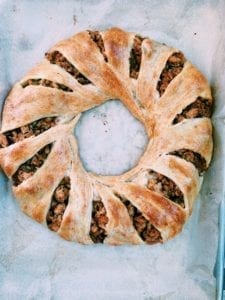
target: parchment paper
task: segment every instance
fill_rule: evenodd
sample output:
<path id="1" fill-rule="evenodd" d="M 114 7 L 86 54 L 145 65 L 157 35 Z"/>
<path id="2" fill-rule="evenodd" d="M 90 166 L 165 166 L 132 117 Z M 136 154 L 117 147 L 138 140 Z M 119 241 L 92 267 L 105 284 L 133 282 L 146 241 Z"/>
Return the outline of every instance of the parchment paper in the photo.
<path id="1" fill-rule="evenodd" d="M 164 245 L 110 247 L 102 245 L 84 246 L 65 241 L 27 217 L 21 212 L 12 196 L 5 176 L 1 173 L 0 198 L 0 299 L 7 299 L 160 299 L 215 299 L 215 280 L 213 272 L 216 257 L 218 230 L 218 208 L 224 194 L 224 127 L 225 109 L 224 105 L 225 93 L 224 83 L 225 75 L 225 39 L 224 16 L 225 8 L 224 1 L 188 1 L 118 1 L 114 0 L 104 1 L 22 1 L 0 1 L 0 99 L 2 103 L 11 86 L 27 72 L 39 60 L 52 44 L 83 29 L 105 29 L 112 26 L 118 26 L 176 47 L 182 50 L 185 54 L 207 77 L 212 87 L 215 103 L 213 120 L 214 128 L 214 157 L 210 169 L 205 176 L 203 186 L 192 216 L 180 235 Z M 105 162 L 95 161 L 103 166 Z M 111 114 L 117 109 L 115 104 Z"/>

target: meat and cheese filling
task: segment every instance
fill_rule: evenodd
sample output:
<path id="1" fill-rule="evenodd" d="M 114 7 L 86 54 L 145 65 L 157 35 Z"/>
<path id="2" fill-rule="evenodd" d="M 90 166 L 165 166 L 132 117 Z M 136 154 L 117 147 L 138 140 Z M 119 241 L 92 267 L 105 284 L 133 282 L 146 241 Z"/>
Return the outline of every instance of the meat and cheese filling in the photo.
<path id="1" fill-rule="evenodd" d="M 69 197 L 70 188 L 71 186 L 70 179 L 68 176 L 63 178 L 55 190 L 53 194 L 51 203 L 46 219 L 47 224 L 48 228 L 52 230 L 53 231 L 58 231 L 60 227 L 64 213 L 68 203 Z"/>
<path id="2" fill-rule="evenodd" d="M 96 44 L 98 47 L 104 58 L 105 62 L 108 62 L 107 56 L 106 56 L 104 44 L 101 34 L 100 35 L 99 31 L 88 31 L 89 34 L 91 38 Z"/>
<path id="3" fill-rule="evenodd" d="M 56 64 L 62 68 L 71 75 L 82 85 L 90 84 L 91 82 L 81 73 L 79 71 L 75 66 L 71 63 L 58 51 L 52 51 L 54 52 L 46 53 L 46 57 L 52 64 Z"/>
<path id="4" fill-rule="evenodd" d="M 203 97 L 197 97 L 196 101 L 195 101 L 189 105 L 185 108 L 183 110 L 180 114 L 177 114 L 177 115 L 173 121 L 173 124 L 176 124 L 184 120 L 185 119 L 198 118 L 207 117 L 205 118 L 210 118 L 212 113 L 212 100 L 201 98 Z"/>
<path id="5" fill-rule="evenodd" d="M 90 236 L 93 242 L 96 243 L 103 243 L 106 236 L 107 236 L 106 231 L 106 226 L 108 222 L 108 216 L 107 218 L 106 210 L 102 201 L 100 200 L 96 200 L 98 201 L 93 201 L 92 212 L 92 217 L 90 229 Z"/>
<path id="6" fill-rule="evenodd" d="M 166 65 L 161 74 L 157 85 L 157 89 L 159 92 L 160 96 L 162 96 L 170 82 L 182 71 L 184 64 L 185 60 L 184 55 L 180 52 L 179 52 L 172 54 L 168 59 Z"/>
<path id="7" fill-rule="evenodd" d="M 133 46 L 130 53 L 129 64 L 130 62 L 130 77 L 134 79 L 137 79 L 139 74 L 141 62 L 142 54 L 142 48 L 141 50 L 142 41 L 145 39 L 139 36 L 137 34 L 134 39 Z"/>
<path id="8" fill-rule="evenodd" d="M 42 86 L 54 88 L 62 90 L 65 92 L 72 92 L 74 91 L 70 88 L 64 85 L 50 80 L 44 79 L 38 78 L 40 79 L 32 79 L 26 80 L 26 81 L 22 83 L 22 87 L 25 88 L 31 85 L 38 86 L 36 85 L 40 85 Z"/>
<path id="9" fill-rule="evenodd" d="M 10 145 L 18 142 L 30 137 L 39 135 L 40 134 L 49 129 L 57 124 L 57 118 L 55 117 L 46 117 L 48 118 L 43 118 L 35 121 L 31 123 L 15 129 L 0 134 L 0 148 L 4 148 L 10 146 Z"/>
<path id="10" fill-rule="evenodd" d="M 165 176 L 150 169 L 149 173 L 149 177 L 147 187 L 151 190 L 159 193 L 163 195 L 172 201 L 184 207 L 184 199 L 183 194 L 177 185 L 172 180 Z"/>
<path id="11" fill-rule="evenodd" d="M 12 177 L 13 183 L 16 187 L 17 186 L 30 177 L 34 175 L 34 174 L 44 163 L 46 159 L 50 153 L 52 146 L 52 144 L 48 144 L 36 153 L 35 155 L 20 166 Z"/>

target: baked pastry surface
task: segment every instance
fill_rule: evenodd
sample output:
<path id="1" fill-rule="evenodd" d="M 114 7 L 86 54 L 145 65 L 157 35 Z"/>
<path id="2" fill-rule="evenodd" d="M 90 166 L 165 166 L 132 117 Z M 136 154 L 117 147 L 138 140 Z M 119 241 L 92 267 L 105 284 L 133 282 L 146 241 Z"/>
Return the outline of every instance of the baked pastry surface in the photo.
<path id="1" fill-rule="evenodd" d="M 212 103 L 211 91 L 206 79 L 184 56 L 179 50 L 115 27 L 103 32 L 93 31 L 84 31 L 58 43 L 47 52 L 44 59 L 13 87 L 4 104 L 0 138 L 0 164 L 4 172 L 12 181 L 13 193 L 23 211 L 29 216 L 56 232 L 65 239 L 82 243 L 133 244 L 164 242 L 179 233 L 192 211 L 194 202 L 199 192 L 202 174 L 208 168 L 212 153 L 212 128 L 210 119 Z M 111 99 L 119 99 L 137 119 L 143 123 L 149 138 L 149 143 L 143 155 L 135 167 L 122 175 L 114 176 L 101 176 L 85 171 L 79 158 L 76 139 L 73 132 L 81 113 Z"/>

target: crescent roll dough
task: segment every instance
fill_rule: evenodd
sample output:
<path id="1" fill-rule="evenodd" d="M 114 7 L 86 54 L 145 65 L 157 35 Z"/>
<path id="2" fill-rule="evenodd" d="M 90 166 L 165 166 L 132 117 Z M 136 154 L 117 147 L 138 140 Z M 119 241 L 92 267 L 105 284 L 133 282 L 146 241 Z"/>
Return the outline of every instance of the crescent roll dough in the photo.
<path id="1" fill-rule="evenodd" d="M 118 244 L 138 244 L 164 242 L 178 234 L 191 213 L 200 188 L 202 173 L 208 168 L 212 153 L 212 128 L 210 119 L 212 103 L 211 91 L 206 79 L 184 56 L 179 50 L 118 28 L 112 28 L 103 32 L 95 31 L 84 31 L 58 43 L 47 52 L 44 59 L 14 85 L 5 102 L 2 117 L 0 140 L 0 165 L 12 183 L 13 192 L 22 210 L 29 216 L 57 233 L 65 239 L 87 244 L 95 243 Z M 149 143 L 142 157 L 134 168 L 119 176 L 102 176 L 88 172 L 83 167 L 78 154 L 77 142 L 73 132 L 80 115 L 87 110 L 101 104 L 110 99 L 119 99 L 135 117 L 144 125 L 149 138 Z"/>

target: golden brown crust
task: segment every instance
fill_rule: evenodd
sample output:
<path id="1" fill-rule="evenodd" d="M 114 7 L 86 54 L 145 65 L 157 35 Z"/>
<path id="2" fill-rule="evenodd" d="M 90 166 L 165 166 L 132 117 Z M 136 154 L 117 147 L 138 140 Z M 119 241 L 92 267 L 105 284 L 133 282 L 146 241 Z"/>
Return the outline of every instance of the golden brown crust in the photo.
<path id="1" fill-rule="evenodd" d="M 50 49 L 46 57 L 15 85 L 7 98 L 4 106 L 0 139 L 0 165 L 8 177 L 11 179 L 20 166 L 33 157 L 40 149 L 49 144 L 53 145 L 46 160 L 34 174 L 13 188 L 14 194 L 24 212 L 47 227 L 46 219 L 53 200 L 53 194 L 64 177 L 70 178 L 70 187 L 68 201 L 58 227 L 51 226 L 65 239 L 87 244 L 93 243 L 90 234 L 94 206 L 92 201 L 98 201 L 102 209 L 99 214 L 95 211 L 95 230 L 101 230 L 105 235 L 100 238 L 102 242 L 115 245 L 128 243 L 133 244 L 142 244 L 146 242 L 134 225 L 134 220 L 144 221 L 144 226 L 152 228 L 152 239 L 159 242 L 168 240 L 180 232 L 191 212 L 201 184 L 199 171 L 193 161 L 200 159 L 204 162 L 204 170 L 209 166 L 212 153 L 212 129 L 209 114 L 212 98 L 210 88 L 205 78 L 190 62 L 186 61 L 179 50 L 158 43 L 148 38 L 142 38 L 118 28 L 112 28 L 103 32 L 81 32 L 70 38 L 60 42 Z M 118 98 L 145 127 L 150 139 L 149 145 L 135 168 L 119 176 L 100 176 L 86 172 L 83 168 L 78 155 L 76 140 L 72 132 L 81 113 L 112 98 Z M 56 125 L 37 135 L 31 133 L 20 140 L 9 143 L 10 132 L 42 118 L 57 117 Z M 151 190 L 148 185 L 149 179 L 153 173 L 157 179 L 155 189 Z M 130 76 L 131 53 L 135 63 L 135 76 Z M 184 200 L 182 204 L 167 196 L 176 193 Z M 165 182 L 160 186 L 160 179 Z M 104 218 L 103 223 L 97 221 Z M 194 157 L 188 159 L 188 154 Z M 169 189 L 174 189 L 172 194 Z"/>

